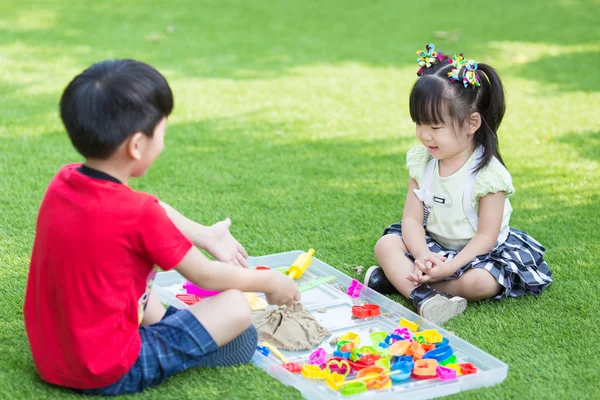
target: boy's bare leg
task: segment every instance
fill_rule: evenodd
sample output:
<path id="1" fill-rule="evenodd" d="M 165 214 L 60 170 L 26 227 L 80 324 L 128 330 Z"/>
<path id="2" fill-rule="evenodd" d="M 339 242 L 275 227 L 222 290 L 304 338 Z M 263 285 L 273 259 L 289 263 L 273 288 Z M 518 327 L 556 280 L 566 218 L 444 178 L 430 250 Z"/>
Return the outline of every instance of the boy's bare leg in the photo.
<path id="1" fill-rule="evenodd" d="M 165 307 L 162 304 L 154 292 L 151 292 L 144 313 L 142 321 L 141 326 L 145 326 L 150 325 L 159 321 L 162 319 L 166 311 Z"/>
<path id="2" fill-rule="evenodd" d="M 199 302 L 190 307 L 189 310 L 202 324 L 219 347 L 230 342 L 250 327 L 252 320 L 252 311 L 246 299 L 240 291 L 232 290 L 228 290 L 212 297 L 204 298 Z M 146 308 L 142 322 L 142 326 L 150 325 L 159 321 L 162 319 L 166 311 L 162 304 L 155 294 L 151 293 Z"/>
<path id="3" fill-rule="evenodd" d="M 439 291 L 462 297 L 469 301 L 476 301 L 490 298 L 498 294 L 502 287 L 493 275 L 486 270 L 481 268 L 469 269 L 460 278 L 449 281 L 439 282 L 428 285 Z"/>
<path id="4" fill-rule="evenodd" d="M 413 283 L 407 280 L 407 276 L 414 272 L 415 268 L 413 262 L 405 256 L 406 248 L 401 236 L 394 234 L 388 234 L 379 239 L 375 247 L 375 255 L 387 278 L 400 293 L 408 299 L 411 292 L 415 287 Z"/>
<path id="5" fill-rule="evenodd" d="M 222 346 L 230 342 L 249 328 L 252 322 L 252 311 L 246 299 L 240 291 L 234 290 L 227 290 L 215 296 L 203 299 L 189 308 L 190 312 L 196 317 L 209 333 L 218 346 Z"/>

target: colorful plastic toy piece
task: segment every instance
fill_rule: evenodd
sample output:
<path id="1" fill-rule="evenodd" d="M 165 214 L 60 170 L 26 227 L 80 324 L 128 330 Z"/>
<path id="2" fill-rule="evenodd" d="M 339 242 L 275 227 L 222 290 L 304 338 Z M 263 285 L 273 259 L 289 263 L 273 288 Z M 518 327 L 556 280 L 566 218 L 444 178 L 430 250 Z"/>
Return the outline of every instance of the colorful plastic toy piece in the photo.
<path id="1" fill-rule="evenodd" d="M 458 364 L 460 368 L 462 376 L 463 375 L 467 375 L 472 374 L 477 372 L 477 368 L 471 363 L 460 363 L 462 364 Z"/>
<path id="2" fill-rule="evenodd" d="M 359 381 L 355 381 L 355 382 L 345 384 L 341 389 L 340 391 L 342 395 L 347 396 L 354 395 L 366 392 L 367 390 L 367 385 L 363 382 Z"/>
<path id="3" fill-rule="evenodd" d="M 380 307 L 374 304 L 366 304 L 362 306 L 352 306 L 352 315 L 357 318 L 364 318 L 377 316 L 381 314 Z"/>
<path id="4" fill-rule="evenodd" d="M 327 370 L 334 373 L 341 374 L 344 378 L 350 373 L 351 369 L 350 365 L 347 360 L 342 359 L 342 360 L 331 359 L 327 362 L 326 366 L 326 370 Z"/>
<path id="5" fill-rule="evenodd" d="M 358 372 L 357 379 L 363 381 L 367 386 L 367 388 L 382 388 L 386 386 L 390 382 L 390 378 L 386 374 L 384 369 L 380 367 L 375 366 L 366 368 Z"/>
<path id="6" fill-rule="evenodd" d="M 318 349 L 311 353 L 309 357 L 309 364 L 316 365 L 320 365 L 326 362 L 326 353 L 324 349 L 322 348 L 318 348 Z"/>
<path id="7" fill-rule="evenodd" d="M 452 355 L 452 356 L 445 360 L 439 362 L 439 364 L 444 365 L 442 366 L 447 366 L 450 364 L 456 364 L 457 360 L 456 356 L 454 355 Z"/>
<path id="8" fill-rule="evenodd" d="M 289 362 L 291 363 L 282 364 L 282 367 L 292 373 L 300 373 L 302 369 L 302 367 L 300 364 L 293 362 Z"/>
<path id="9" fill-rule="evenodd" d="M 390 376 L 393 382 L 400 382 L 405 380 L 409 378 L 414 367 L 414 363 L 411 359 L 399 361 L 393 364 L 391 368 L 392 372 Z"/>
<path id="10" fill-rule="evenodd" d="M 452 369 L 456 371 L 457 373 L 457 375 L 462 375 L 460 366 L 459 365 L 455 363 L 450 363 L 452 364 L 447 364 L 443 365 L 444 367 Z"/>
<path id="11" fill-rule="evenodd" d="M 390 347 L 390 344 L 389 344 L 384 341 L 385 342 L 380 342 L 377 346 L 382 349 L 386 349 Z"/>
<path id="12" fill-rule="evenodd" d="M 370 354 L 378 354 L 377 350 L 374 347 L 370 346 L 363 346 L 357 349 L 357 350 L 361 355 Z"/>
<path id="13" fill-rule="evenodd" d="M 334 372 L 330 374 L 325 378 L 325 381 L 329 387 L 336 391 L 341 389 L 340 388 L 344 385 L 345 376 L 340 374 L 336 372 Z"/>
<path id="14" fill-rule="evenodd" d="M 288 276 L 293 279 L 300 278 L 306 270 L 312 263 L 312 257 L 316 251 L 313 249 L 309 249 L 309 251 L 298 256 L 294 262 L 290 266 L 288 270 Z"/>
<path id="15" fill-rule="evenodd" d="M 285 356 L 275 347 L 269 343 L 265 341 L 263 342 L 263 346 L 267 347 L 271 352 L 285 364 L 288 364 L 289 362 Z"/>
<path id="16" fill-rule="evenodd" d="M 214 296 L 220 293 L 219 291 L 214 291 L 206 289 L 200 288 L 189 281 L 186 281 L 183 285 L 183 287 L 186 291 L 187 293 L 197 295 L 195 296 L 201 297 L 201 298 Z"/>
<path id="17" fill-rule="evenodd" d="M 428 352 L 436 348 L 436 345 L 431 343 L 423 343 L 421 345 L 425 352 Z"/>
<path id="18" fill-rule="evenodd" d="M 397 341 L 390 346 L 387 350 L 388 354 L 392 355 L 393 356 L 400 356 L 404 355 L 411 345 L 411 343 L 407 340 L 400 340 L 402 341 Z"/>
<path id="19" fill-rule="evenodd" d="M 353 279 L 351 283 L 346 292 L 350 297 L 354 298 L 358 298 L 363 287 L 363 284 Z"/>
<path id="20" fill-rule="evenodd" d="M 341 341 L 349 341 L 355 344 L 355 346 L 358 346 L 360 343 L 360 336 L 357 334 L 353 332 L 348 332 L 340 337 L 340 341 L 338 341 L 338 345 L 340 342 Z"/>
<path id="21" fill-rule="evenodd" d="M 264 346 L 257 345 L 257 351 L 258 351 L 264 355 L 266 357 L 268 357 L 270 353 L 270 349 Z"/>
<path id="22" fill-rule="evenodd" d="M 373 365 L 374 364 L 368 364 L 360 359 L 356 361 L 349 361 L 350 366 L 351 366 L 353 371 L 360 371 L 365 368 L 367 368 Z"/>
<path id="23" fill-rule="evenodd" d="M 435 329 L 430 329 L 432 330 L 425 330 L 419 333 L 420 334 L 425 338 L 426 342 L 431 343 L 438 343 L 442 341 L 443 340 L 443 336 Z"/>
<path id="24" fill-rule="evenodd" d="M 457 375 L 457 371 L 451 368 L 443 367 L 444 366 L 439 366 L 435 369 L 437 374 L 441 380 L 452 380 L 456 379 Z"/>
<path id="25" fill-rule="evenodd" d="M 377 346 L 382 342 L 384 342 L 387 336 L 386 332 L 380 331 L 376 332 L 374 332 L 370 334 L 370 338 L 373 346 Z"/>
<path id="26" fill-rule="evenodd" d="M 301 374 L 306 378 L 309 379 L 325 379 L 329 375 L 329 371 L 325 369 L 326 370 L 322 370 L 319 365 L 314 365 L 306 364 L 302 366 Z"/>
<path id="27" fill-rule="evenodd" d="M 416 331 L 418 329 L 419 325 L 415 323 L 404 318 L 401 318 L 400 322 L 399 320 L 399 325 L 403 327 L 405 327 L 412 331 Z"/>
<path id="28" fill-rule="evenodd" d="M 391 363 L 389 358 L 381 358 L 375 362 L 375 366 L 377 366 L 381 368 L 385 371 L 389 371 L 391 368 Z"/>
<path id="29" fill-rule="evenodd" d="M 271 268 L 267 266 L 262 266 L 262 265 L 260 266 L 256 266 L 256 268 L 254 269 L 259 270 L 271 270 Z"/>
<path id="30" fill-rule="evenodd" d="M 196 295 L 187 293 L 178 293 L 180 294 L 176 294 L 176 298 L 188 305 L 192 305 L 200 301 L 202 299 Z"/>
<path id="31" fill-rule="evenodd" d="M 420 360 L 425 353 L 425 352 L 420 343 L 416 342 L 412 342 L 409 347 L 406 351 L 405 354 L 409 356 L 412 356 L 414 360 Z"/>
<path id="32" fill-rule="evenodd" d="M 345 346 L 350 346 L 353 344 L 346 344 L 340 349 L 333 352 L 334 357 L 342 358 L 346 359 L 350 359 L 352 349 L 347 350 L 349 349 Z M 348 351 L 343 351 L 346 350 Z"/>
<path id="33" fill-rule="evenodd" d="M 428 379 L 437 377 L 436 369 L 438 365 L 437 361 L 433 359 L 427 359 L 425 360 L 419 360 L 415 361 L 414 367 L 412 372 L 412 376 L 417 379 Z"/>
<path id="34" fill-rule="evenodd" d="M 338 341 L 336 344 L 338 350 L 342 348 L 344 345 L 349 344 L 353 344 L 353 342 L 349 340 L 342 339 L 343 335 Z"/>
<path id="35" fill-rule="evenodd" d="M 374 354 L 365 354 L 360 357 L 359 360 L 360 361 L 364 362 L 367 365 L 374 365 L 376 361 L 380 359 L 381 357 L 380 355 Z"/>
<path id="36" fill-rule="evenodd" d="M 405 370 L 399 371 L 398 372 L 394 374 L 390 374 L 390 377 L 393 382 L 400 382 L 404 381 L 409 378 L 410 378 L 412 372 L 409 368 L 409 370 Z"/>
<path id="37" fill-rule="evenodd" d="M 445 360 L 449 358 L 453 355 L 453 351 L 451 347 L 449 346 L 442 346 L 434 349 L 425 353 L 422 357 L 422 359 L 433 359 L 437 361 L 441 361 Z"/>

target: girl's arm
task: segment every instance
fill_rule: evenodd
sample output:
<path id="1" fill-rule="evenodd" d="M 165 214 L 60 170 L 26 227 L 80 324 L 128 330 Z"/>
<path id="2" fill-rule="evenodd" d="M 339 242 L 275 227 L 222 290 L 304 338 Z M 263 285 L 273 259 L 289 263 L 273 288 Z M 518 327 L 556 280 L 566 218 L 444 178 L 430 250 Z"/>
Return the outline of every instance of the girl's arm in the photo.
<path id="1" fill-rule="evenodd" d="M 450 275 L 463 266 L 469 263 L 478 255 L 489 253 L 495 247 L 499 234 L 504 212 L 504 207 L 506 196 L 506 192 L 497 192 L 485 196 L 480 199 L 478 229 L 476 234 L 460 252 L 448 263 L 451 270 Z"/>
<path id="2" fill-rule="evenodd" d="M 402 238 L 406 246 L 408 251 L 412 254 L 415 259 L 423 258 L 424 255 L 429 254 L 429 249 L 426 240 L 425 231 L 423 227 L 424 213 L 424 208 L 423 204 L 417 197 L 414 191 L 419 189 L 418 184 L 415 179 L 409 177 L 408 191 L 405 203 L 402 220 Z"/>

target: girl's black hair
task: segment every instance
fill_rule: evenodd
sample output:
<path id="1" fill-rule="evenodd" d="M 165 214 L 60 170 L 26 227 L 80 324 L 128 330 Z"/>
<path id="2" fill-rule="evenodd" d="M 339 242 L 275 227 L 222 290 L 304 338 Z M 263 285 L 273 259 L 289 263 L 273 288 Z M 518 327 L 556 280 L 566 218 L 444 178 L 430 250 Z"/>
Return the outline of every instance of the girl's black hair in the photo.
<path id="1" fill-rule="evenodd" d="M 142 62 L 126 59 L 108 60 L 94 64 L 73 79 L 64 90 L 60 103 L 60 113 L 63 123 L 76 150 L 86 158 L 107 159 L 128 137 L 140 131 L 149 137 L 153 136 L 154 130 L 162 118 L 169 116 L 173 108 L 173 97 L 172 92 L 166 80 L 156 69 Z"/>
<path id="2" fill-rule="evenodd" d="M 477 144 L 483 146 L 483 154 L 475 170 L 479 171 L 487 165 L 490 160 L 494 155 L 504 166 L 499 150 L 497 131 L 505 113 L 505 99 L 503 86 L 496 70 L 487 64 L 479 63 L 476 72 L 480 83 L 479 87 L 464 86 L 462 81 L 453 81 L 447 75 L 454 67 L 445 59 L 424 70 L 422 75 L 413 86 L 410 97 L 410 114 L 413 121 L 417 124 L 438 125 L 452 122 L 462 126 L 467 122 L 471 113 L 478 112 L 481 116 L 482 122 L 480 127 L 475 133 L 474 137 Z M 452 121 L 444 121 L 445 115 L 450 117 Z M 458 73 L 461 78 L 465 67 Z"/>

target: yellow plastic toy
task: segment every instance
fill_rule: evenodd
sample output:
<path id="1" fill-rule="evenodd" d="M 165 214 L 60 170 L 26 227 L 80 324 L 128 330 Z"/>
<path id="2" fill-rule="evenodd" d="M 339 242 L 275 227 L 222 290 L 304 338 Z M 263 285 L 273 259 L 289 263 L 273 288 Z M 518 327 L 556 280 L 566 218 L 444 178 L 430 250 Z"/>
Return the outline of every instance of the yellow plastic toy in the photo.
<path id="1" fill-rule="evenodd" d="M 269 348 L 271 352 L 285 364 L 289 363 L 289 361 L 287 359 L 276 347 L 265 341 L 263 342 L 263 346 Z"/>
<path id="2" fill-rule="evenodd" d="M 344 384 L 345 377 L 342 375 L 335 372 L 332 373 L 326 377 L 325 381 L 329 387 L 330 387 L 334 390 L 339 390 Z"/>
<path id="3" fill-rule="evenodd" d="M 399 325 L 403 327 L 405 327 L 412 331 L 416 331 L 418 329 L 419 325 L 415 323 L 404 318 L 401 318 L 400 322 L 399 320 Z"/>
<path id="4" fill-rule="evenodd" d="M 329 374 L 330 376 L 330 372 L 327 369 L 323 370 L 317 365 L 314 365 L 306 364 L 302 366 L 301 374 L 306 378 L 309 379 L 326 379 Z"/>
<path id="5" fill-rule="evenodd" d="M 264 309 L 268 307 L 268 303 L 264 299 L 260 298 L 255 294 L 257 293 L 249 292 L 244 292 L 243 294 L 245 297 L 252 310 L 255 311 Z"/>
<path id="6" fill-rule="evenodd" d="M 292 279 L 300 278 L 306 270 L 312 263 L 312 257 L 316 251 L 313 249 L 309 249 L 309 251 L 298 256 L 296 260 L 291 264 L 288 270 L 288 276 Z"/>

